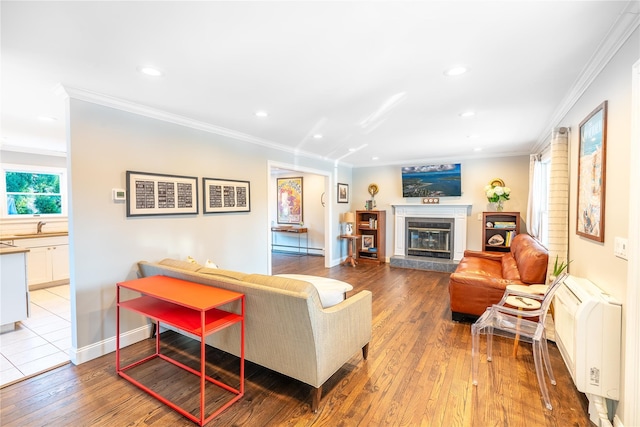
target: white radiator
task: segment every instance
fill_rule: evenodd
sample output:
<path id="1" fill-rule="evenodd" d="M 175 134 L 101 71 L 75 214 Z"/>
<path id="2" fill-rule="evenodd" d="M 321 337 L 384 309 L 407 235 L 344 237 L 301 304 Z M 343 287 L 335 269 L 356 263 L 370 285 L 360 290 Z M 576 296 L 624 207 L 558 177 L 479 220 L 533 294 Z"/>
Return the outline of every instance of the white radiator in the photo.
<path id="1" fill-rule="evenodd" d="M 621 304 L 586 279 L 568 275 L 563 284 L 555 294 L 554 308 L 555 337 L 557 345 L 578 390 L 586 394 L 590 404 L 589 410 L 591 421 L 600 426 L 611 425 L 604 399 L 619 400 L 620 384 L 621 328 Z"/>

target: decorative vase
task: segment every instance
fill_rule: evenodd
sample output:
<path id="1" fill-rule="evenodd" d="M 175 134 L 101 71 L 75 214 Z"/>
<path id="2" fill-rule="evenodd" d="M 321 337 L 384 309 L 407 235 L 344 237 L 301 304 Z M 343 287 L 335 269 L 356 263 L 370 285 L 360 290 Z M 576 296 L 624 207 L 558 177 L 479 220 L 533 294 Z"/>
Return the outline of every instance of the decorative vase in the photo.
<path id="1" fill-rule="evenodd" d="M 501 199 L 499 199 L 496 203 L 496 211 L 498 212 L 502 212 L 504 209 L 504 204 L 503 206 L 504 201 Z"/>

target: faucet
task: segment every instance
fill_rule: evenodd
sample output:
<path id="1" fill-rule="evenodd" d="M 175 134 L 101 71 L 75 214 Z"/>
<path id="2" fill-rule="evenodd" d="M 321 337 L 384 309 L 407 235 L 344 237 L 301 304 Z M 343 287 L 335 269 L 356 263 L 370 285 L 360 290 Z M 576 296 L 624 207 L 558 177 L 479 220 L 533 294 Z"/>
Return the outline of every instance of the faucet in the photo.
<path id="1" fill-rule="evenodd" d="M 37 224 L 37 234 L 41 234 L 42 232 L 42 226 L 46 225 L 46 222 L 40 221 Z"/>

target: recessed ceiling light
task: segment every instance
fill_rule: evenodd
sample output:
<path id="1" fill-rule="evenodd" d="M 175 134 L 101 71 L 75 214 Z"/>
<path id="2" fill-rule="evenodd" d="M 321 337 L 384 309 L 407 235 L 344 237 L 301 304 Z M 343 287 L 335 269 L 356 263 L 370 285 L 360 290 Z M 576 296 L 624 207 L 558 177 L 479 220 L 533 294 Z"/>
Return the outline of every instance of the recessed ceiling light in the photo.
<path id="1" fill-rule="evenodd" d="M 163 75 L 161 71 L 156 68 L 147 66 L 140 66 L 139 68 L 138 66 L 138 71 L 146 75 L 154 77 L 159 77 Z"/>
<path id="2" fill-rule="evenodd" d="M 482 148 L 481 147 L 478 147 L 474 148 L 475 153 L 476 152 L 478 152 L 482 151 Z"/>
<path id="3" fill-rule="evenodd" d="M 353 152 L 357 151 L 357 148 L 349 148 L 348 152 L 349 150 L 349 152 Z"/>
<path id="4" fill-rule="evenodd" d="M 322 139 L 323 137 L 323 135 L 321 134 L 314 134 L 313 137 L 315 139 Z"/>
<path id="5" fill-rule="evenodd" d="M 459 114 L 459 116 L 463 118 L 471 117 L 475 115 L 475 112 L 473 111 L 466 111 Z"/>
<path id="6" fill-rule="evenodd" d="M 469 71 L 470 70 L 466 67 L 462 66 L 456 66 L 451 68 L 444 71 L 445 76 L 457 76 L 465 73 Z"/>
<path id="7" fill-rule="evenodd" d="M 57 118 L 50 116 L 39 116 L 38 119 L 42 121 L 51 122 L 57 121 Z"/>
<path id="8" fill-rule="evenodd" d="M 256 111 L 255 114 L 257 117 L 267 117 L 268 115 L 269 114 L 265 111 Z"/>
<path id="9" fill-rule="evenodd" d="M 479 137 L 479 135 L 475 134 L 470 134 L 472 135 L 468 135 L 467 138 L 472 139 L 480 138 Z"/>
<path id="10" fill-rule="evenodd" d="M 373 161 L 378 160 L 379 160 L 379 157 L 378 156 L 374 156 L 373 158 L 372 156 L 372 160 L 375 160 Z"/>

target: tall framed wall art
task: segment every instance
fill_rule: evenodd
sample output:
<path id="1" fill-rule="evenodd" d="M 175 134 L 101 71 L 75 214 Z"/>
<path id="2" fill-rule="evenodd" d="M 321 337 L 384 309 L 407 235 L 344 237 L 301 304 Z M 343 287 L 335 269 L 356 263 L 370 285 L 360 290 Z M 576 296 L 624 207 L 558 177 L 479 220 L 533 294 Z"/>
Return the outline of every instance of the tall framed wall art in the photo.
<path id="1" fill-rule="evenodd" d="M 599 242 L 604 242 L 606 170 L 607 101 L 604 101 L 589 114 L 579 125 L 578 176 L 577 207 L 576 233 L 581 236 Z"/>
<path id="2" fill-rule="evenodd" d="M 280 224 L 303 224 L 303 177 L 294 177 L 292 178 L 277 178 L 277 222 Z"/>

